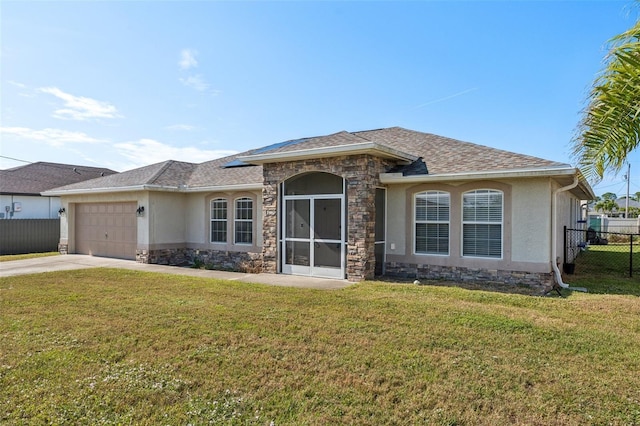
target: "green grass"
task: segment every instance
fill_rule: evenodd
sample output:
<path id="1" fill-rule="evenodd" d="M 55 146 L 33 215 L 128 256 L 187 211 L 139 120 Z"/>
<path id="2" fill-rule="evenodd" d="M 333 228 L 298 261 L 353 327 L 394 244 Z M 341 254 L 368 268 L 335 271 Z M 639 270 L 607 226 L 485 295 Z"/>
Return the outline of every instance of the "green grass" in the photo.
<path id="1" fill-rule="evenodd" d="M 589 292 L 605 294 L 624 294 L 640 296 L 640 242 L 635 242 L 633 248 L 633 276 L 629 277 L 629 264 L 630 250 L 628 244 L 591 245 L 586 251 L 579 254 L 576 260 L 575 275 L 569 275 L 564 278 L 574 286 L 580 286 L 588 288 Z"/>
<path id="2" fill-rule="evenodd" d="M 527 425 L 640 424 L 640 298 L 631 296 L 572 293 L 566 298 L 544 298 L 451 287 L 367 282 L 338 291 L 306 290 L 111 269 L 90 269 L 0 279 L 0 424 L 198 424 L 344 424 Z"/>
<path id="3" fill-rule="evenodd" d="M 57 252 L 47 252 L 43 253 L 20 254 L 16 255 L 0 255 L 0 262 L 28 259 L 42 257 L 55 256 L 60 254 Z"/>

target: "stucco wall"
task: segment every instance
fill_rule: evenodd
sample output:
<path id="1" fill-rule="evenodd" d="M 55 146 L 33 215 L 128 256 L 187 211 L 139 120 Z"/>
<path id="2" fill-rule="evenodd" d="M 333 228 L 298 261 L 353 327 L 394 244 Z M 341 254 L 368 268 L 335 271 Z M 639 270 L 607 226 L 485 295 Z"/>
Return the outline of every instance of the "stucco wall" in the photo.
<path id="1" fill-rule="evenodd" d="M 185 204 L 186 208 L 184 213 L 186 222 L 185 225 L 185 238 L 190 244 L 201 245 L 205 244 L 207 240 L 207 233 L 204 228 L 205 224 L 208 219 L 208 211 L 205 205 L 204 195 L 199 193 L 185 195 Z"/>
<path id="2" fill-rule="evenodd" d="M 135 202 L 146 209 L 137 219 L 137 233 L 138 249 L 147 250 L 182 248 L 187 247 L 197 249 L 216 249 L 229 250 L 224 248 L 216 247 L 208 242 L 208 229 L 209 213 L 207 199 L 211 194 L 199 193 L 189 194 L 170 192 L 151 192 L 139 191 L 104 194 L 74 195 L 62 197 L 62 206 L 66 208 L 66 213 L 61 216 L 61 232 L 60 243 L 69 245 L 69 252 L 75 252 L 75 241 L 74 228 L 68 224 L 75 222 L 75 204 L 83 203 Z M 260 192 L 256 191 L 249 193 L 226 193 L 231 198 L 242 195 L 252 194 L 255 198 L 254 215 L 255 241 L 252 246 L 238 246 L 230 249 L 239 251 L 258 252 L 262 242 L 262 200 Z"/>
<path id="3" fill-rule="evenodd" d="M 550 260 L 551 240 L 551 188 L 549 179 L 524 179 L 512 181 L 512 260 L 516 262 L 539 262 L 547 264 Z"/>
<path id="4" fill-rule="evenodd" d="M 551 226 L 550 220 L 551 202 L 550 179 L 523 179 L 517 180 L 486 182 L 459 182 L 442 185 L 434 185 L 434 189 L 444 190 L 451 189 L 456 192 L 455 196 L 461 196 L 458 192 L 472 189 L 492 188 L 501 189 L 501 184 L 505 194 L 505 203 L 503 259 L 462 258 L 459 238 L 460 232 L 454 232 L 454 227 L 461 228 L 460 223 L 452 224 L 452 239 L 450 247 L 451 251 L 449 256 L 435 256 L 413 255 L 412 238 L 413 226 L 412 193 L 415 188 L 424 188 L 424 185 L 409 184 L 401 185 L 390 185 L 387 192 L 387 217 L 386 252 L 388 261 L 427 263 L 443 266 L 455 266 L 473 268 L 501 269 L 540 273 L 550 272 L 550 258 Z M 452 211 L 452 222 L 454 217 L 460 213 Z"/>
<path id="5" fill-rule="evenodd" d="M 185 238 L 189 247 L 201 249 L 210 249 L 240 251 L 252 251 L 253 249 L 245 245 L 234 246 L 231 241 L 223 247 L 219 244 L 212 244 L 209 242 L 210 236 L 209 224 L 210 218 L 210 199 L 221 197 L 227 199 L 229 203 L 227 208 L 234 209 L 234 200 L 241 197 L 250 197 L 254 202 L 254 242 L 253 246 L 257 248 L 262 247 L 263 238 L 262 233 L 262 195 L 260 191 L 243 191 L 238 192 L 198 193 L 185 195 L 185 216 L 186 220 L 185 227 Z M 231 231 L 233 228 L 232 220 L 229 225 Z M 233 234 L 229 233 L 230 240 Z"/>
<path id="6" fill-rule="evenodd" d="M 149 192 L 149 202 L 145 210 L 145 217 L 148 221 L 149 237 L 148 243 L 151 248 L 160 245 L 184 245 L 185 241 L 185 228 L 187 205 L 185 195 L 181 193 L 167 192 Z"/>

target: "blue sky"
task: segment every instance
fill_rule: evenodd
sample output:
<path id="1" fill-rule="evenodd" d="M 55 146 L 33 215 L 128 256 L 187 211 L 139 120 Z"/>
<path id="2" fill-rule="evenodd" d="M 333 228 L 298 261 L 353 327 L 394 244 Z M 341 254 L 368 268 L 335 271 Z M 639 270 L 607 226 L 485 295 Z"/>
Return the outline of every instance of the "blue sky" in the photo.
<path id="1" fill-rule="evenodd" d="M 154 1 L 54 2 L 4 1 L 0 4 L 1 169 L 37 161 L 107 167 L 121 171 L 170 159 L 196 162 L 285 140 L 348 131 L 399 126 L 571 164 L 570 143 L 591 84 L 603 63 L 608 39 L 633 25 L 640 9 L 631 1 L 494 1 L 329 2 L 285 1 L 274 2 Z M 622 174 L 608 177 L 595 187 L 596 195 L 609 191 L 621 194 L 627 190 Z M 640 154 L 632 154 L 631 192 L 640 191 Z"/>

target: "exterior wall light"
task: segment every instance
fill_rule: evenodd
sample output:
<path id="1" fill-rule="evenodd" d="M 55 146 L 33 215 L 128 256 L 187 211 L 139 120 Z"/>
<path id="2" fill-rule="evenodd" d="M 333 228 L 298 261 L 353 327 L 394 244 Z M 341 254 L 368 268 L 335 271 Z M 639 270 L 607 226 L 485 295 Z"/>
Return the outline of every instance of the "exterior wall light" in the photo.
<path id="1" fill-rule="evenodd" d="M 62 216 L 66 211 L 65 207 L 61 207 L 58 211 L 58 214 Z"/>
<path id="2" fill-rule="evenodd" d="M 138 217 L 139 216 L 143 216 L 144 214 L 145 209 L 144 206 L 139 206 L 136 211 Z"/>

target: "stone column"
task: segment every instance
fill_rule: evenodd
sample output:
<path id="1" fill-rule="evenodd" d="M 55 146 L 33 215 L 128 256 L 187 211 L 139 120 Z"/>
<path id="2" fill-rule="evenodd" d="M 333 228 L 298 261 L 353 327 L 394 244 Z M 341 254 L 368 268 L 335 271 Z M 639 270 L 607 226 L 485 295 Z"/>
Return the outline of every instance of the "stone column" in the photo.
<path id="1" fill-rule="evenodd" d="M 391 161 L 369 155 L 356 155 L 263 164 L 264 185 L 263 190 L 263 272 L 277 273 L 278 235 L 278 219 L 277 215 L 278 189 L 280 183 L 291 177 L 304 172 L 326 172 L 340 176 L 346 180 L 346 197 L 347 201 L 346 212 L 347 231 L 346 252 L 346 278 L 351 281 L 359 281 L 373 278 L 375 269 L 375 189 L 379 184 L 379 174 L 392 165 Z"/>
<path id="2" fill-rule="evenodd" d="M 347 183 L 347 224 L 348 228 L 346 273 L 348 281 L 359 281 L 373 278 L 375 269 L 375 189 L 379 182 L 379 173 L 384 171 L 385 162 L 379 158 L 368 155 L 348 157 L 344 164 Z"/>
<path id="3" fill-rule="evenodd" d="M 278 234 L 277 233 L 278 220 L 277 215 L 278 191 L 278 183 L 277 176 L 271 177 L 271 168 L 264 165 L 264 184 L 262 194 L 263 239 L 262 258 L 262 272 L 269 273 L 277 273 Z"/>

